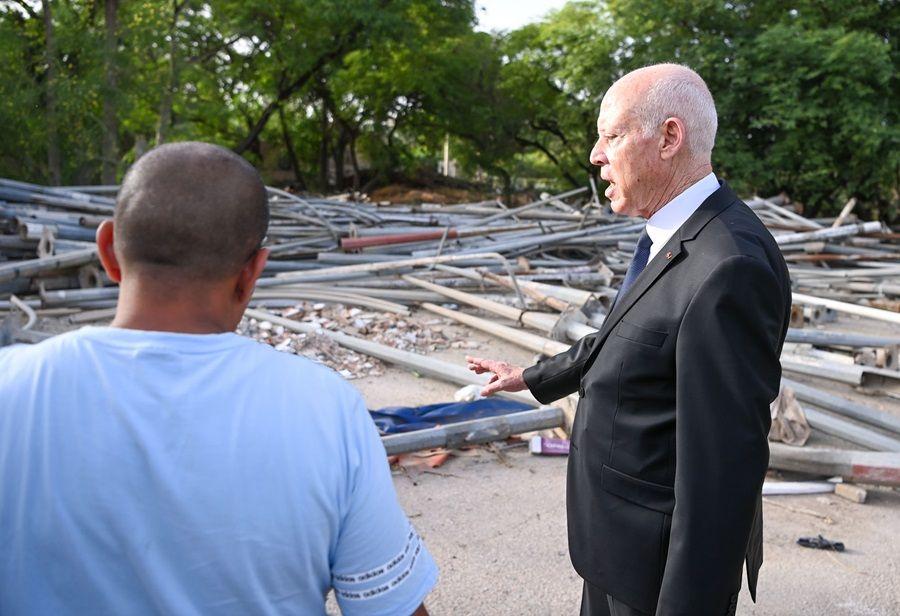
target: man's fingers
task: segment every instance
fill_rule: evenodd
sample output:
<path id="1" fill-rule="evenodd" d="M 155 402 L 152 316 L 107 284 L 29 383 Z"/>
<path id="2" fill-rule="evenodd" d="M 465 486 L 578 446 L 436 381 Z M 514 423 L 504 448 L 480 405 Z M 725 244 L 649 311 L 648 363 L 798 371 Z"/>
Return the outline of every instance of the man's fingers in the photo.
<path id="1" fill-rule="evenodd" d="M 480 374 L 485 372 L 489 370 L 483 365 L 485 360 L 481 358 L 474 357 L 470 356 L 466 356 L 467 366 L 468 369 L 475 372 L 478 374 Z"/>
<path id="2" fill-rule="evenodd" d="M 472 356 L 466 356 L 467 363 L 471 366 L 476 366 L 483 367 L 486 361 L 485 359 Z"/>
<path id="3" fill-rule="evenodd" d="M 481 395 L 486 397 L 500 391 L 504 391 L 508 383 L 508 380 L 500 378 L 495 374 L 494 377 L 482 390 Z"/>
<path id="4" fill-rule="evenodd" d="M 484 387 L 480 392 L 481 396 L 486 397 L 490 396 L 497 390 L 495 384 L 489 384 Z"/>
<path id="5" fill-rule="evenodd" d="M 478 374 L 481 374 L 487 372 L 493 372 L 498 373 L 503 372 L 507 365 L 505 362 L 472 357 L 467 357 L 466 359 L 468 363 L 467 368 Z"/>
<path id="6" fill-rule="evenodd" d="M 469 363 L 477 365 L 492 371 L 497 371 L 498 368 L 501 368 L 507 364 L 501 361 L 481 358 L 471 357 L 467 357 L 466 359 Z"/>

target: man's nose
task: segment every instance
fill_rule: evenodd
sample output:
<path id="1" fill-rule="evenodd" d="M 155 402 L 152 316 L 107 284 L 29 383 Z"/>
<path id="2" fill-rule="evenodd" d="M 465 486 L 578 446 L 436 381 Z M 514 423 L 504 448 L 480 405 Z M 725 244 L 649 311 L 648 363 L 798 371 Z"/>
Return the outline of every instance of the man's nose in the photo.
<path id="1" fill-rule="evenodd" d="M 608 159 L 600 142 L 598 141 L 592 149 L 589 158 L 590 163 L 596 166 L 601 166 L 608 163 Z"/>

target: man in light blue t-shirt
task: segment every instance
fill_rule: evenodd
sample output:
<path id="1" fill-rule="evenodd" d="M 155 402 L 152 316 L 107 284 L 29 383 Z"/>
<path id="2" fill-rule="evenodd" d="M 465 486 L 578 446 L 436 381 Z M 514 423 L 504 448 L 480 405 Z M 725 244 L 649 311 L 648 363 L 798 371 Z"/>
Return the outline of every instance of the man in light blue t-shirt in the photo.
<path id="1" fill-rule="evenodd" d="M 343 614 L 425 615 L 423 600 L 437 580 L 435 563 L 399 506 L 380 439 L 358 393 L 331 370 L 233 334 L 266 261 L 267 251 L 260 247 L 269 221 L 265 190 L 253 167 L 223 148 L 199 143 L 163 145 L 141 158 L 127 174 L 119 194 L 114 221 L 103 223 L 97 234 L 100 257 L 111 279 L 120 282 L 119 307 L 111 328 L 84 328 L 38 344 L 0 349 L 0 614 L 324 614 L 325 595 L 332 587 Z"/>

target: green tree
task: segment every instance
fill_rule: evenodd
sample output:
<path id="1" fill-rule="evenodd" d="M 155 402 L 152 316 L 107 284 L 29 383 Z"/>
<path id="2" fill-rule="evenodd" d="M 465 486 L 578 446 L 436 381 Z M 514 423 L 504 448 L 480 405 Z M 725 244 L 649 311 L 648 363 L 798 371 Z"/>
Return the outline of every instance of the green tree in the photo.
<path id="1" fill-rule="evenodd" d="M 788 3 L 770 0 L 733 3 L 682 0 L 662 4 L 645 0 L 610 0 L 609 9 L 624 43 L 621 52 L 623 70 L 665 60 L 686 63 L 705 78 L 716 99 L 720 125 L 713 165 L 743 193 L 771 194 L 784 191 L 808 206 L 810 214 L 836 213 L 850 196 L 856 196 L 871 215 L 892 216 L 897 210 L 899 167 L 897 121 L 897 47 L 898 12 L 891 9 L 891 2 L 867 2 L 802 0 Z"/>
<path id="2" fill-rule="evenodd" d="M 608 86 L 626 71 L 652 62 L 685 62 L 705 77 L 715 97 L 721 122 L 713 164 L 742 194 L 787 192 L 815 213 L 834 213 L 851 195 L 860 201 L 857 211 L 887 218 L 896 214 L 900 189 L 900 150 L 898 146 L 898 12 L 890 1 L 752 0 L 733 4 L 710 0 L 580 0 L 514 32 L 489 34 L 474 31 L 473 0 L 136 0 L 126 3 L 90 0 L 0 0 L 0 119 L 6 131 L 0 143 L 0 175 L 41 182 L 84 183 L 115 180 L 146 148 L 169 140 L 202 139 L 229 146 L 266 170 L 289 169 L 299 186 L 317 190 L 361 188 L 435 170 L 444 140 L 449 138 L 455 158 L 470 177 L 491 177 L 504 191 L 523 184 L 564 187 L 583 184 L 598 171 L 587 162 L 600 101 Z"/>
<path id="3" fill-rule="evenodd" d="M 584 185 L 589 175 L 597 178 L 597 170 L 589 164 L 588 155 L 596 136 L 596 118 L 602 96 L 617 72 L 616 53 L 619 43 L 609 15 L 602 4 L 589 2 L 572 2 L 543 21 L 523 27 L 506 37 L 503 53 L 507 60 L 503 70 L 503 86 L 508 98 L 515 100 L 524 119 L 517 128 L 515 139 L 522 151 L 541 154 L 551 165 L 545 169 L 574 186 Z"/>

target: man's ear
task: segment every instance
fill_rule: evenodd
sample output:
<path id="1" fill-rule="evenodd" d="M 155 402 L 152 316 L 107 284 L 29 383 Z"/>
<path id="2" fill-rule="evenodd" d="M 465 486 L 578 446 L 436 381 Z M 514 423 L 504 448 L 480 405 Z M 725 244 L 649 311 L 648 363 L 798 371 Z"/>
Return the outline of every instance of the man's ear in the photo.
<path id="1" fill-rule="evenodd" d="M 96 242 L 98 249 L 99 258 L 104 269 L 111 280 L 116 283 L 121 282 L 121 269 L 114 248 L 114 224 L 113 220 L 104 220 L 97 229 L 96 236 Z"/>
<path id="2" fill-rule="evenodd" d="M 680 118 L 674 117 L 670 117 L 665 120 L 662 125 L 661 146 L 660 155 L 663 160 L 668 160 L 674 157 L 686 144 L 686 132 L 684 123 Z"/>
<path id="3" fill-rule="evenodd" d="M 256 282 L 261 275 L 266 264 L 270 251 L 266 247 L 258 250 L 247 262 L 239 272 L 235 287 L 235 291 L 236 299 L 245 305 L 250 299 L 254 290 Z"/>

